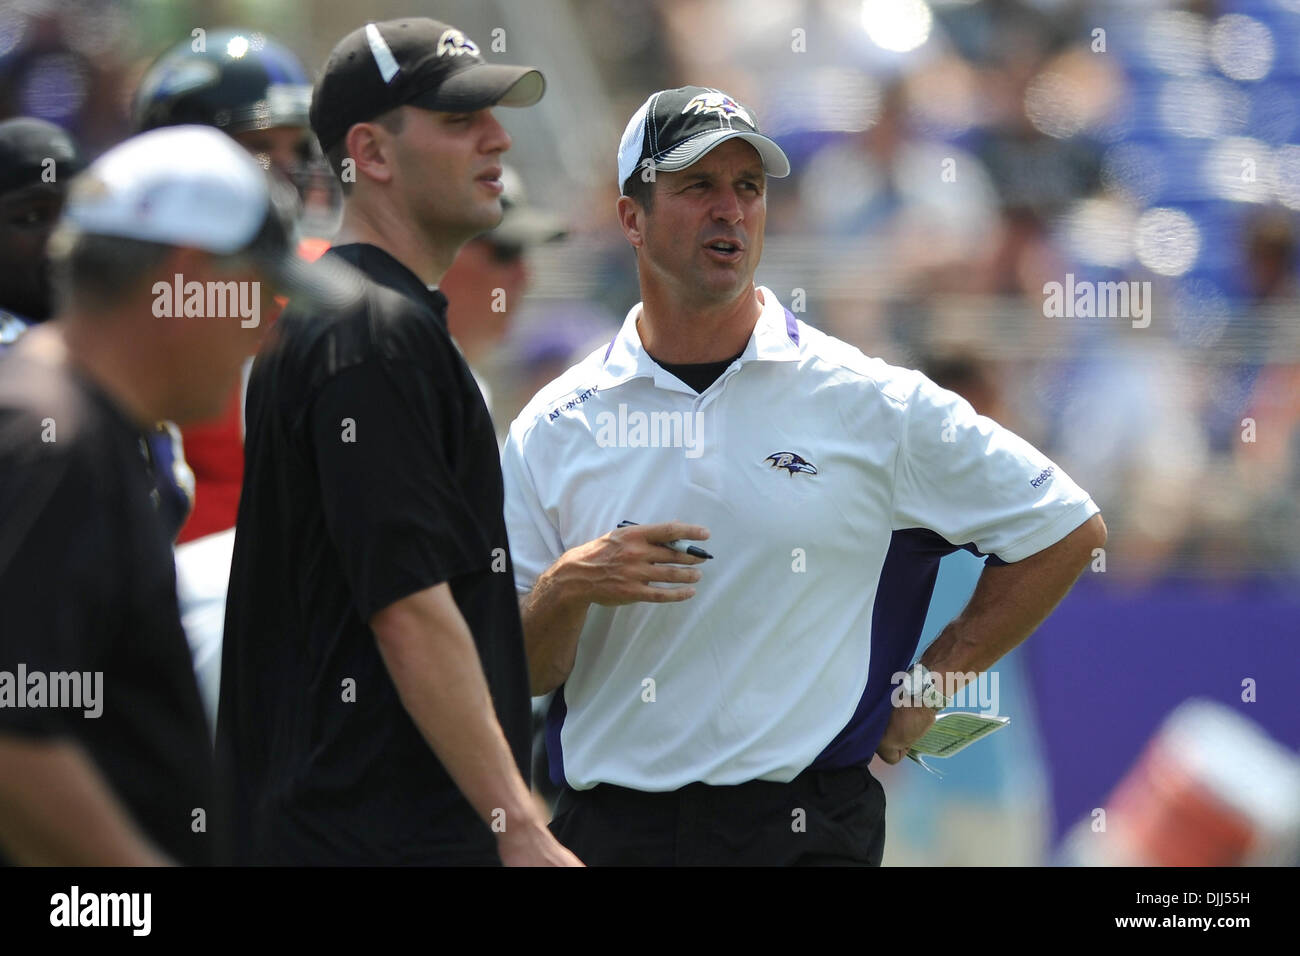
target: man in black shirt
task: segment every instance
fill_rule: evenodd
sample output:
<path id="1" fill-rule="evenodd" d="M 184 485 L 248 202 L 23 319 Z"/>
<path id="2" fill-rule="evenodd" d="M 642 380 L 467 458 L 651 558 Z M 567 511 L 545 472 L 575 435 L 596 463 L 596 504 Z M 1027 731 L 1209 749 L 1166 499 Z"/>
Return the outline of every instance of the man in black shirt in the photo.
<path id="1" fill-rule="evenodd" d="M 344 38 L 331 55 L 312 98 L 312 125 L 345 186 L 344 222 L 335 247 L 322 261 L 349 262 L 367 276 L 363 300 L 354 308 L 324 313 L 292 303 L 254 366 L 247 397 L 246 462 L 228 597 L 218 724 L 218 754 L 231 785 L 230 851 L 236 862 L 283 864 L 571 864 L 577 861 L 552 838 L 528 791 L 529 701 L 521 631 L 502 511 L 503 490 L 493 427 L 475 382 L 446 328 L 446 299 L 433 288 L 465 241 L 500 221 L 500 156 L 511 142 L 489 107 L 532 105 L 545 88 L 540 74 L 528 68 L 487 65 L 461 31 L 426 18 L 370 24 Z"/>
<path id="2" fill-rule="evenodd" d="M 55 319 L 28 332 L 0 361 L 0 693 L 0 862 L 71 865 L 196 864 L 210 862 L 211 762 L 207 731 L 178 610 L 170 537 L 161 516 L 144 433 L 159 419 L 187 420 L 213 414 L 238 377 L 241 363 L 260 341 L 259 323 L 206 307 L 212 286 L 233 290 L 255 317 L 290 261 L 289 217 L 272 196 L 272 185 L 256 162 L 216 130 L 183 127 L 138 136 L 107 153 L 72 186 L 65 222 L 51 242 L 61 303 Z M 201 290 L 189 311 L 173 311 L 173 283 Z M 304 295 L 307 286 L 283 286 Z"/>

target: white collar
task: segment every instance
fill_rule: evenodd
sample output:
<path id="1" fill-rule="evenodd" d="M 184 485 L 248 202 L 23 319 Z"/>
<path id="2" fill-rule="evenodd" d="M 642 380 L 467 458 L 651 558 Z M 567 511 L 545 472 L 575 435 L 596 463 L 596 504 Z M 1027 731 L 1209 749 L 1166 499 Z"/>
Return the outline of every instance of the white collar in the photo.
<path id="1" fill-rule="evenodd" d="M 662 369 L 645 350 L 636 328 L 643 304 L 639 302 L 628 313 L 622 325 L 606 351 L 602 369 L 602 384 L 607 387 L 638 377 L 652 377 L 658 386 L 680 390 L 677 379 Z M 751 361 L 793 361 L 799 358 L 799 332 L 795 316 L 781 305 L 774 293 L 766 287 L 758 287 L 757 291 L 762 305 L 754 330 L 739 360 L 742 364 Z"/>

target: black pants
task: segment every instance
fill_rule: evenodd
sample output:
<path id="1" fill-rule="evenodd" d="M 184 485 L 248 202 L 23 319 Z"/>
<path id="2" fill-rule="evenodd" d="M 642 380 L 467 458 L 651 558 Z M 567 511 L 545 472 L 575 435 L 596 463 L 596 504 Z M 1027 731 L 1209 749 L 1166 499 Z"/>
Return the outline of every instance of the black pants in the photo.
<path id="1" fill-rule="evenodd" d="M 550 828 L 555 837 L 589 865 L 840 865 L 879 866 L 883 855 L 885 802 L 884 789 L 865 766 L 833 771 L 805 771 L 789 783 L 755 781 L 733 786 L 712 786 L 696 783 L 673 792 L 651 793 L 603 784 L 586 791 L 562 790 Z"/>

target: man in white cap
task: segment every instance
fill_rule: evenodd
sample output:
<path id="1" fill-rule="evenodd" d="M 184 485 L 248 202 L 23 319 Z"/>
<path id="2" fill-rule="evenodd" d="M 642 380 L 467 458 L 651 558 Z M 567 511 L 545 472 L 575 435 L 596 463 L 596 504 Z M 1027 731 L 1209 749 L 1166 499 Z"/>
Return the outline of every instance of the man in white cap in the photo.
<path id="1" fill-rule="evenodd" d="M 161 418 L 183 422 L 213 415 L 238 378 L 241 363 L 261 340 L 260 315 L 275 292 L 346 302 L 347 287 L 319 279 L 293 254 L 291 214 L 262 168 L 230 139 L 210 128 L 178 127 L 139 135 L 105 154 L 73 183 L 64 220 L 51 241 L 58 309 L 54 318 L 24 335 L 0 362 L 0 601 L 5 623 L 0 632 L 0 859 L 16 863 L 74 865 L 203 864 L 211 861 L 207 816 L 212 812 L 210 744 L 176 600 L 170 534 L 160 516 L 145 435 Z"/>
<path id="2" fill-rule="evenodd" d="M 916 372 L 889 366 L 804 324 L 753 279 L 763 247 L 767 178 L 788 175 L 790 163 L 742 104 L 717 89 L 687 87 L 653 94 L 628 124 L 619 152 L 619 224 L 636 253 L 642 296 L 613 340 L 544 389 L 514 422 L 503 456 L 509 526 L 534 695 L 557 690 L 549 713 L 548 746 L 552 777 L 563 784 L 551 830 L 587 862 L 598 864 L 878 864 L 884 850 L 884 793 L 867 766 L 873 755 L 896 764 L 928 727 L 954 690 L 1023 640 L 1062 598 L 1105 535 L 1096 504 L 1038 451 Z M 991 556 L 975 595 L 962 613 L 911 667 L 941 555 L 963 547 Z"/>

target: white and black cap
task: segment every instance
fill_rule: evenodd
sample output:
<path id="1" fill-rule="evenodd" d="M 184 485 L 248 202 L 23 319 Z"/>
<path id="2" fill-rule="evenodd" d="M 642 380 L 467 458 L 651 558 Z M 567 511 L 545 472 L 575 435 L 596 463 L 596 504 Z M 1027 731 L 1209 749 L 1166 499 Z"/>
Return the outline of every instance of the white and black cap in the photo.
<path id="1" fill-rule="evenodd" d="M 360 287 L 336 269 L 321 267 L 297 256 L 295 232 L 296 198 L 291 188 L 271 176 L 232 139 L 210 126 L 187 125 L 162 128 L 134 136 L 105 153 L 71 183 L 65 214 L 66 223 L 80 232 L 198 249 L 222 256 L 246 255 L 281 293 L 328 306 L 342 306 L 355 299 Z"/>
<path id="2" fill-rule="evenodd" d="M 781 178 L 790 174 L 788 157 L 774 141 L 761 134 L 752 113 L 729 95 L 717 89 L 687 86 L 653 93 L 631 118 L 622 138 L 618 154 L 618 172 L 620 189 L 623 193 L 631 176 L 648 165 L 659 171 L 672 172 L 686 168 L 723 142 L 735 138 L 745 139 L 758 151 L 768 175 Z"/>

